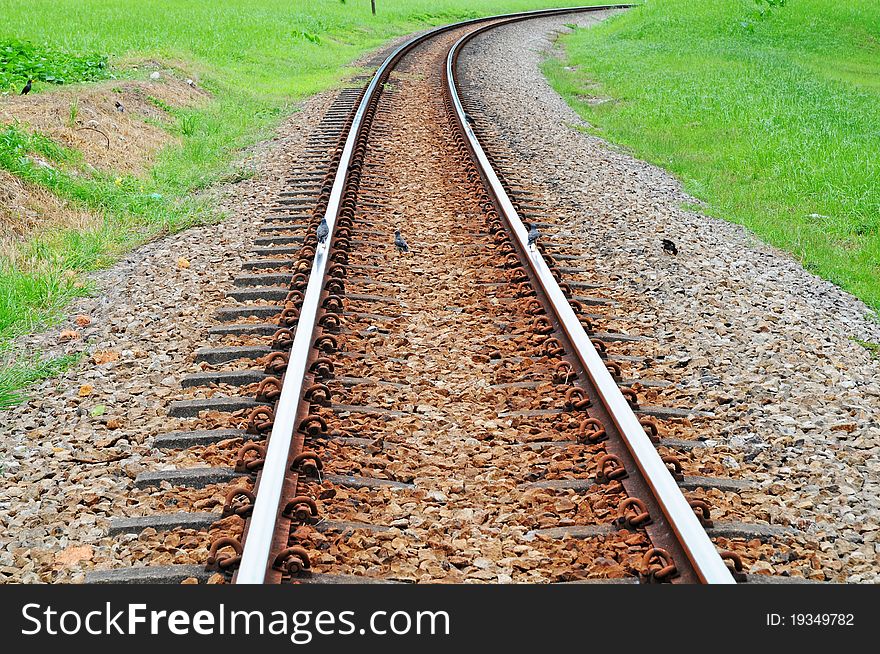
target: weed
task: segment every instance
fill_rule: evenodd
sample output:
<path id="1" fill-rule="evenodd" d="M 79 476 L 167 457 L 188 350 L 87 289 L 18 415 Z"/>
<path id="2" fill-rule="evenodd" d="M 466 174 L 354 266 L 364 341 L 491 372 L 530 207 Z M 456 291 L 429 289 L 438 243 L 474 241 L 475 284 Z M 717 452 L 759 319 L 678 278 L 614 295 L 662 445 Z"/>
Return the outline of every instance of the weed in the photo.
<path id="1" fill-rule="evenodd" d="M 22 361 L 17 361 L 4 367 L 0 367 L 0 409 L 5 409 L 15 405 L 26 399 L 26 395 L 18 390 L 32 383 L 61 374 L 77 363 L 84 354 L 78 353 L 53 358 L 43 359 L 35 357 Z"/>
<path id="2" fill-rule="evenodd" d="M 300 30 L 294 30 L 293 34 L 295 38 L 301 38 L 315 44 L 320 44 L 321 40 L 319 36 L 306 31 Z"/>
<path id="3" fill-rule="evenodd" d="M 198 125 L 198 116 L 194 114 L 186 114 L 181 117 L 180 124 L 180 130 L 183 135 L 190 137 L 195 135 Z"/>
<path id="4" fill-rule="evenodd" d="M 873 342 L 869 341 L 865 341 L 857 338 L 852 338 L 852 340 L 863 347 L 869 351 L 872 357 L 876 359 L 880 359 L 880 343 Z"/>
<path id="5" fill-rule="evenodd" d="M 169 114 L 174 113 L 174 108 L 163 100 L 154 96 L 147 96 L 147 100 L 150 104 L 164 112 L 169 113 Z"/>
<path id="6" fill-rule="evenodd" d="M 78 99 L 75 98 L 71 103 L 69 107 L 68 118 L 67 123 L 68 127 L 73 128 L 75 127 L 77 119 L 79 112 L 79 108 Z"/>

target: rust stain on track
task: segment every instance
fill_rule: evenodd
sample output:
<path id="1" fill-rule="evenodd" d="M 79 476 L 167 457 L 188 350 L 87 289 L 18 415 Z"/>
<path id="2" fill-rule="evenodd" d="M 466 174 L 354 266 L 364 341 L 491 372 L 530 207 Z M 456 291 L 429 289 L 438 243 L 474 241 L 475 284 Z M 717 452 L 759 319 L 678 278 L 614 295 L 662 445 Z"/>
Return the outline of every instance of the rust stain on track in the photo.
<path id="1" fill-rule="evenodd" d="M 321 516 L 331 522 L 369 524 L 390 529 L 349 529 L 336 534 L 304 524 L 293 531 L 291 542 L 308 545 L 314 572 L 378 577 L 404 581 L 562 581 L 590 577 L 631 577 L 649 543 L 644 533 L 622 531 L 583 540 L 557 540 L 529 533 L 534 529 L 572 525 L 608 525 L 625 495 L 618 484 L 591 487 L 588 491 L 519 488 L 525 482 L 561 478 L 589 480 L 594 473 L 595 446 L 575 444 L 581 413 L 504 417 L 503 413 L 564 409 L 564 388 L 551 383 L 556 360 L 542 354 L 523 303 L 515 300 L 486 226 L 485 217 L 451 135 L 451 125 L 443 104 L 441 72 L 447 51 L 460 33 L 452 32 L 419 47 L 402 62 L 385 90 L 371 133 L 352 236 L 365 242 L 352 249 L 347 293 L 388 297 L 384 310 L 373 302 L 347 301 L 348 312 L 388 313 L 390 322 L 349 318 L 343 326 L 342 350 L 363 357 L 335 357 L 336 376 L 376 380 L 380 386 L 330 384 L 335 402 L 345 406 L 370 406 L 389 413 L 321 410 L 336 438 L 312 447 L 324 460 L 324 473 L 389 479 L 413 486 L 358 490 L 328 482 L 299 485 L 321 499 Z M 392 242 L 394 228 L 401 228 L 411 252 L 399 254 Z M 496 388 L 492 385 L 537 380 L 540 388 Z M 569 445 L 528 446 L 541 441 L 568 441 Z M 348 445 L 342 436 L 365 439 L 368 444 Z"/>

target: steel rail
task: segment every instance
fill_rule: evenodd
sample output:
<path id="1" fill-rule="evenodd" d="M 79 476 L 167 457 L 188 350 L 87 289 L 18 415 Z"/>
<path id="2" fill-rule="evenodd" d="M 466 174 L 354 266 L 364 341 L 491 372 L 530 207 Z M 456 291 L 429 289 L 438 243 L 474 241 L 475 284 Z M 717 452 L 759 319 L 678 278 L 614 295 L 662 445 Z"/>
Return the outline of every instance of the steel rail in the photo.
<path id="1" fill-rule="evenodd" d="M 272 549 L 275 527 L 281 509 L 280 505 L 288 469 L 288 462 L 303 394 L 304 380 L 312 347 L 329 256 L 334 241 L 336 226 L 356 142 L 363 127 L 364 118 L 381 89 L 383 81 L 401 58 L 412 49 L 439 34 L 470 25 L 489 21 L 518 20 L 569 13 L 628 8 L 632 4 L 620 4 L 530 11 L 473 19 L 435 28 L 408 40 L 393 51 L 375 73 L 363 96 L 356 112 L 341 154 L 324 217 L 328 224 L 329 236 L 325 243 L 317 246 L 300 312 L 266 451 L 264 464 L 256 481 L 256 500 L 245 530 L 241 562 L 233 580 L 237 584 L 263 584 L 272 566 Z"/>
<path id="2" fill-rule="evenodd" d="M 528 247 L 528 230 L 524 225 L 466 117 L 456 83 L 455 66 L 462 47 L 473 38 L 489 28 L 483 28 L 462 36 L 448 52 L 446 67 L 448 89 L 460 126 L 466 137 L 480 171 L 492 192 L 532 270 L 533 276 L 541 285 L 559 325 L 574 348 L 574 353 L 588 375 L 644 478 L 702 582 L 714 584 L 732 584 L 736 582 L 663 461 L 593 344 L 539 251 Z"/>

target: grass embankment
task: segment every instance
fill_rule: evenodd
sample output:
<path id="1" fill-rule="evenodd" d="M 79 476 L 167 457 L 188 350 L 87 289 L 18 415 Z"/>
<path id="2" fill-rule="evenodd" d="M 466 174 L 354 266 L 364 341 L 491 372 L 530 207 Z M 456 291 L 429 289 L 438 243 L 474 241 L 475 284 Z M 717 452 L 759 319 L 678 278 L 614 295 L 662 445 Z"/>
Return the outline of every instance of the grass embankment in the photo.
<path id="1" fill-rule="evenodd" d="M 880 307 L 880 65 L 880 1 L 791 0 L 783 5 L 751 0 L 655 0 L 590 30 L 581 30 L 562 39 L 567 61 L 548 60 L 545 70 L 551 82 L 602 137 L 631 148 L 634 153 L 675 173 L 688 192 L 706 202 L 710 214 L 743 224 L 761 238 L 794 254 L 809 269 L 855 294 L 876 310 Z"/>
<path id="2" fill-rule="evenodd" d="M 48 92 L 58 84 L 147 75 L 139 61 L 154 60 L 179 68 L 212 94 L 210 102 L 196 108 L 167 108 L 175 122 L 168 126 L 181 143 L 164 149 L 149 172 L 141 176 L 100 173 L 83 166 L 77 152 L 62 148 L 20 125 L 0 126 L 0 167 L 101 217 L 101 224 L 85 230 L 53 229 L 25 238 L 14 258 L 0 254 L 0 406 L 17 401 L 15 388 L 58 371 L 70 361 L 41 361 L 32 353 L 8 352 L 12 337 L 52 322 L 68 300 L 89 290 L 80 273 L 108 265 L 118 254 L 164 231 L 174 231 L 211 217 L 210 210 L 191 199 L 195 193 L 236 172 L 230 166 L 242 148 L 256 141 L 293 110 L 294 103 L 339 81 L 353 60 L 391 38 L 426 27 L 489 14 L 566 4 L 550 0 L 378 0 L 378 16 L 371 16 L 367 0 L 294 2 L 287 0 L 226 0 L 216 3 L 185 0 L 79 0 L 75 3 L 52 0 L 0 0 L 0 92 L 17 93 L 28 77 L 36 77 L 33 93 Z"/>

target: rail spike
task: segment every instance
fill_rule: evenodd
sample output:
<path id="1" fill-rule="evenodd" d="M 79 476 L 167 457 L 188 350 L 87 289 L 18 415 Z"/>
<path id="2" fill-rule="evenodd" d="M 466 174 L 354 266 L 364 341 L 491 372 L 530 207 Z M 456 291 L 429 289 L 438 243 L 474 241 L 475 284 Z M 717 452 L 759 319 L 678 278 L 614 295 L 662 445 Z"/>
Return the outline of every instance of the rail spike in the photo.
<path id="1" fill-rule="evenodd" d="M 227 491 L 221 516 L 226 517 L 233 515 L 238 515 L 244 518 L 249 517 L 252 512 L 255 499 L 255 494 L 251 491 L 243 487 L 235 486 Z"/>
<path id="2" fill-rule="evenodd" d="M 288 574 L 292 577 L 298 577 L 302 572 L 311 568 L 310 558 L 308 553 L 304 548 L 297 546 L 286 548 L 277 554 L 273 562 L 273 568 L 279 570 Z"/>
<path id="3" fill-rule="evenodd" d="M 240 562 L 243 549 L 241 542 L 237 538 L 231 537 L 220 537 L 212 542 L 209 549 L 209 553 L 206 561 L 208 570 L 217 570 L 225 572 L 234 570 Z M 232 553 L 224 550 L 231 549 Z"/>

